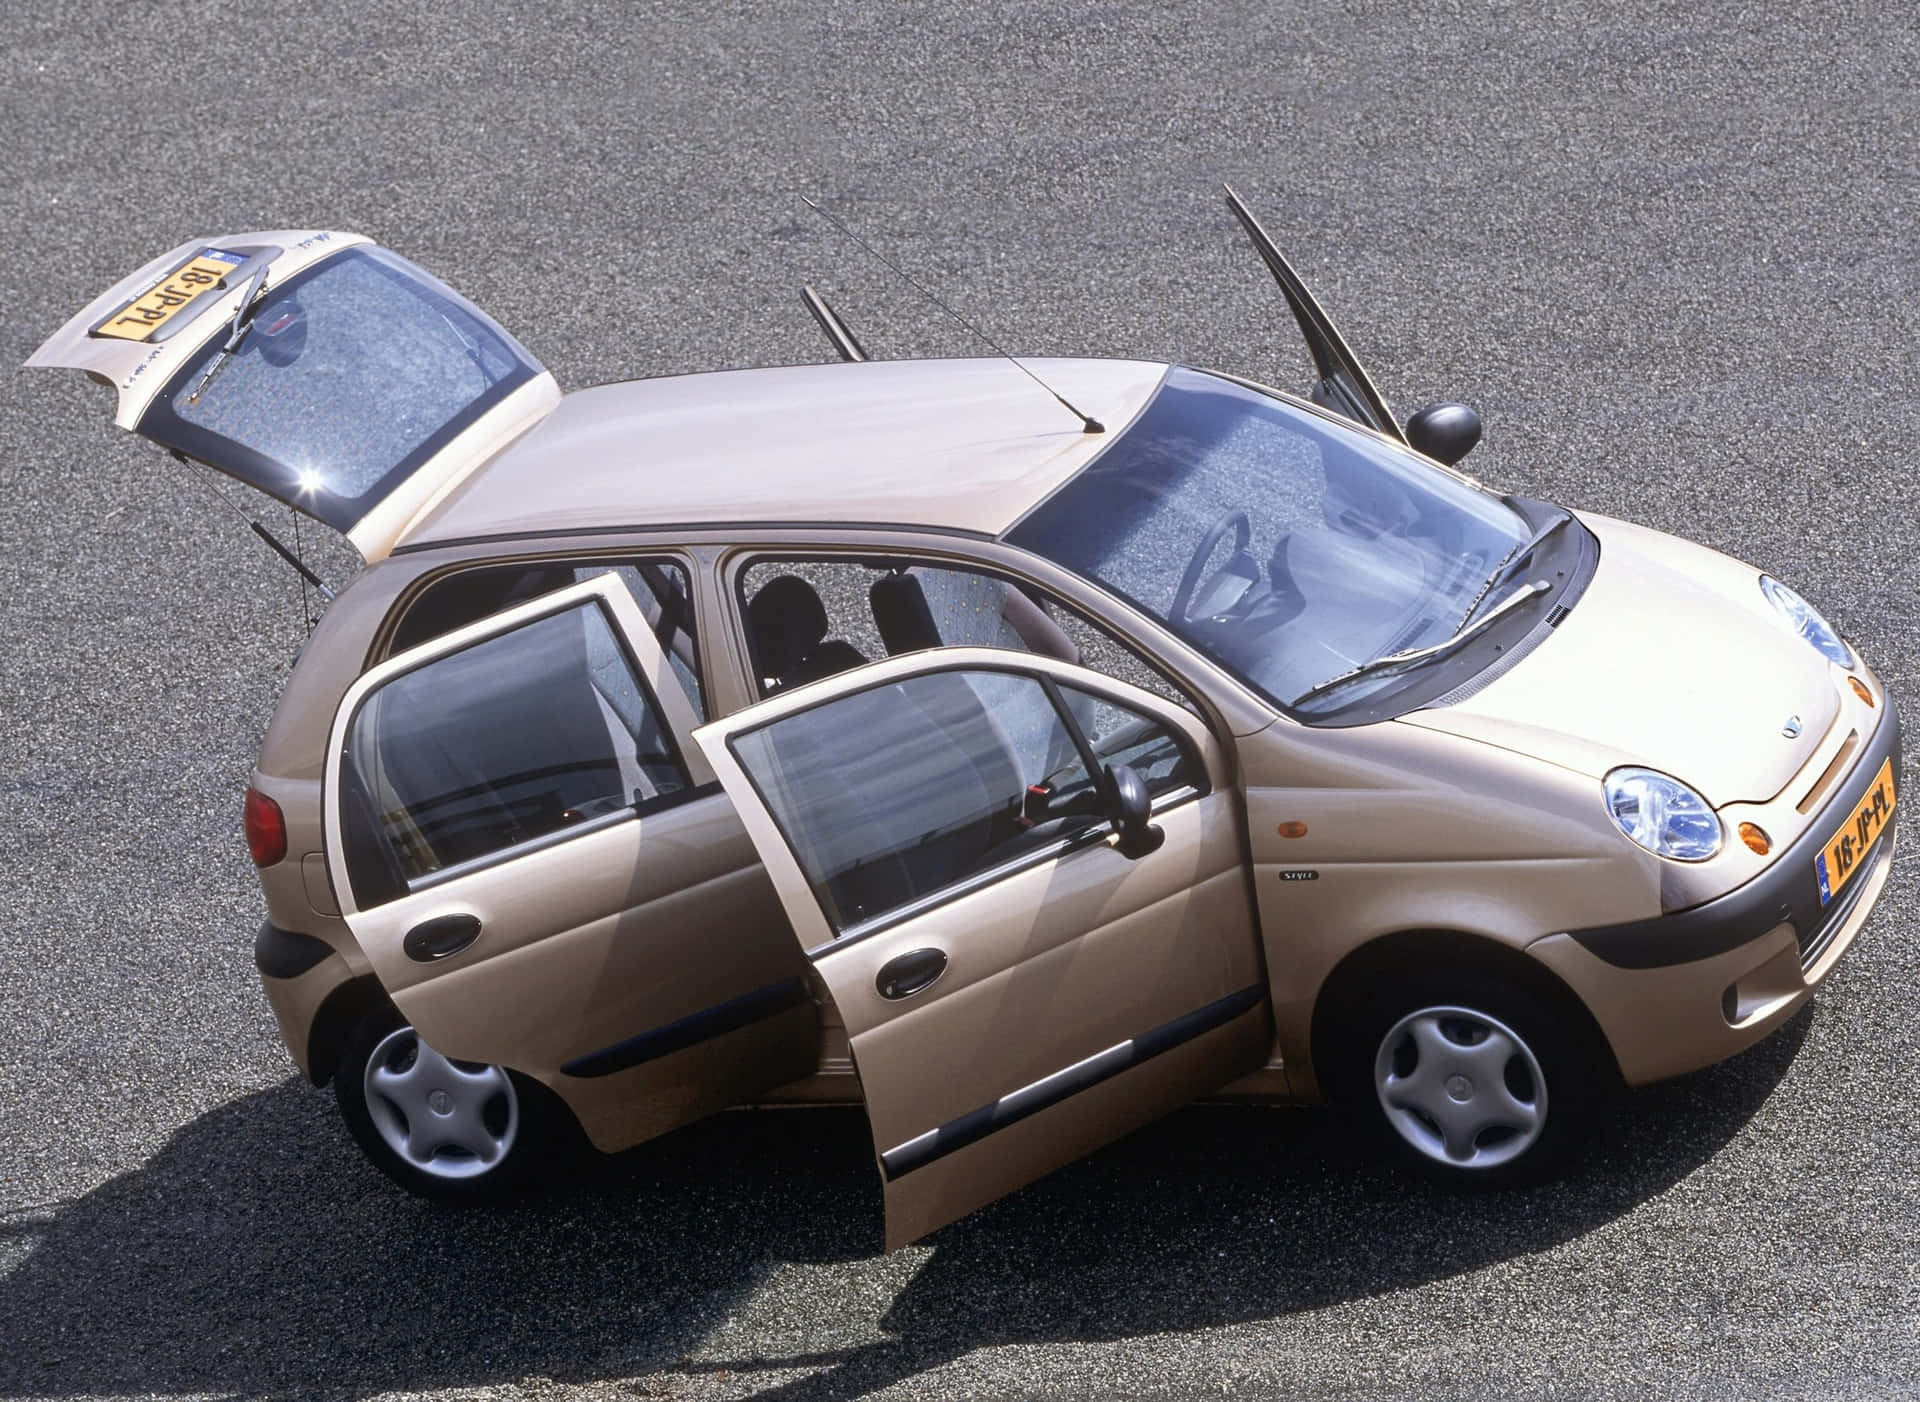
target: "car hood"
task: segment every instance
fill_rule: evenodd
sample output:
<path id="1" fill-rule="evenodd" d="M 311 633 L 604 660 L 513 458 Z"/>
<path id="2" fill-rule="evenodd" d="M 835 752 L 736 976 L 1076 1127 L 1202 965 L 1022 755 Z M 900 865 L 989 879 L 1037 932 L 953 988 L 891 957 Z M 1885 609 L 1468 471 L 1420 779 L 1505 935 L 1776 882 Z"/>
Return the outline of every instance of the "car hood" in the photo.
<path id="1" fill-rule="evenodd" d="M 1830 664 L 1784 625 L 1759 590 L 1757 570 L 1703 547 L 1623 522 L 1580 514 L 1601 543 L 1599 565 L 1587 588 L 1555 631 L 1508 672 L 1459 702 L 1405 715 L 1404 722 L 1524 753 L 1598 778 L 1620 764 L 1658 769 L 1696 788 L 1713 805 L 1771 800 L 1809 759 L 1839 711 L 1839 696 Z"/>

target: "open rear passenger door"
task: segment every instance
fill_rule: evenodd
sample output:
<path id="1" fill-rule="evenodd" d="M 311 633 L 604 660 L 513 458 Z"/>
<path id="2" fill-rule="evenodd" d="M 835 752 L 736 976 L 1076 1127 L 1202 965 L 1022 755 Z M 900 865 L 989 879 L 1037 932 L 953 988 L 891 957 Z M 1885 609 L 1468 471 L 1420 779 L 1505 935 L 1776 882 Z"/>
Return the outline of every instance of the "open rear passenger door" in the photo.
<path id="1" fill-rule="evenodd" d="M 1271 1044 L 1269 998 L 1223 754 L 1210 732 L 1188 712 L 1124 683 L 1051 658 L 969 647 L 905 655 L 785 692 L 695 733 L 720 783 L 736 804 L 811 964 L 845 1019 L 885 1186 L 887 1246 L 905 1244 L 1264 1064 Z"/>
<path id="2" fill-rule="evenodd" d="M 403 651 L 363 675 L 343 698 L 332 729 L 325 776 L 325 832 L 330 872 L 347 923 L 393 1002 L 431 1047 L 453 1060 L 502 1064 L 555 1088 L 600 1149 L 615 1150 L 817 1071 L 820 1031 L 802 957 L 748 837 L 691 736 L 698 717 L 640 609 L 617 575 L 609 572 Z"/>

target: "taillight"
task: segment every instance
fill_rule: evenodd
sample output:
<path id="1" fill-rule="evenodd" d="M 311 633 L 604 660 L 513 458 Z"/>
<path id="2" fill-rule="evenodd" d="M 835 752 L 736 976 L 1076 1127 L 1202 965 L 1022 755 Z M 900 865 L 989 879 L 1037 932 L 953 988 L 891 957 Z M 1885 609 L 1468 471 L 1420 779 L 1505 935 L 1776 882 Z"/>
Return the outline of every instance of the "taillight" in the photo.
<path id="1" fill-rule="evenodd" d="M 276 800 L 250 787 L 245 795 L 244 814 L 244 829 L 251 856 L 256 865 L 264 867 L 279 863 L 285 856 L 288 848 L 283 814 Z"/>

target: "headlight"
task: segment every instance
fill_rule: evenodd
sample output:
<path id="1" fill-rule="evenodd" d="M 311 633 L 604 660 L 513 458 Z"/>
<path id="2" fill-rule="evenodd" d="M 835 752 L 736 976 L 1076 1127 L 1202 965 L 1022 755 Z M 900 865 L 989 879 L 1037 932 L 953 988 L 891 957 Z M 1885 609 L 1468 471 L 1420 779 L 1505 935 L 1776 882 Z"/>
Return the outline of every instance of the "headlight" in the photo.
<path id="1" fill-rule="evenodd" d="M 1703 797 L 1691 788 L 1662 773 L 1644 768 L 1627 767 L 1613 770 L 1604 779 L 1605 800 L 1616 823 L 1631 840 L 1657 855 L 1681 861 L 1702 861 L 1714 856 L 1722 844 L 1721 822 Z"/>
<path id="2" fill-rule="evenodd" d="M 1760 582 L 1762 591 L 1796 633 L 1828 659 L 1849 670 L 1855 666 L 1855 658 L 1849 647 L 1817 610 L 1793 589 L 1771 576 L 1761 575 Z"/>

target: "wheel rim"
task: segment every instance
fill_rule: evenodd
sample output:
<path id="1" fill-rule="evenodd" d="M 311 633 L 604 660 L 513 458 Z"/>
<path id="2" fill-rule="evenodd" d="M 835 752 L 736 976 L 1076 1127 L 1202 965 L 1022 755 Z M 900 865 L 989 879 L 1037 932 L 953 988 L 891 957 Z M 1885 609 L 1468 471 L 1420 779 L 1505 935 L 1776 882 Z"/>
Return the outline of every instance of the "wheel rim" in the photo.
<path id="1" fill-rule="evenodd" d="M 499 1066 L 453 1061 L 428 1046 L 411 1027 L 401 1027 L 381 1040 L 369 1057 L 363 1079 L 365 1105 L 379 1137 L 399 1159 L 418 1172 L 444 1180 L 472 1179 L 495 1169 L 513 1148 L 519 1126 L 517 1098 L 508 1074 Z"/>
<path id="2" fill-rule="evenodd" d="M 1548 1107 L 1547 1083 L 1536 1056 L 1519 1035 L 1493 1017 L 1464 1007 L 1426 1007 L 1401 1018 L 1380 1042 L 1374 1068 L 1376 1092 L 1388 1122 L 1401 1138 L 1424 1157 L 1455 1168 L 1490 1169 L 1517 1159 L 1537 1142 L 1545 1127 Z"/>

